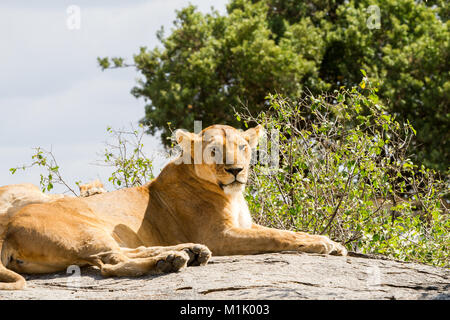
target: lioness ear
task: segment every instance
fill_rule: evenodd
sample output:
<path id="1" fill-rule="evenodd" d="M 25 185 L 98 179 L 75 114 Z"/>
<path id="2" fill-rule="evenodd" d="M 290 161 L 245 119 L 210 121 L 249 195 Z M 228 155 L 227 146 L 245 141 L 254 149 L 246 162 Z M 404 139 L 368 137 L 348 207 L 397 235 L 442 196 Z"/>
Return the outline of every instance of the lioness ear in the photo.
<path id="1" fill-rule="evenodd" d="M 243 132 L 243 136 L 245 140 L 246 139 L 249 144 L 251 148 L 255 148 L 258 144 L 260 137 L 263 135 L 264 131 L 262 125 L 258 125 L 257 127 L 253 128 L 251 128 Z"/>
<path id="2" fill-rule="evenodd" d="M 183 129 L 177 129 L 175 133 L 176 140 L 177 142 L 181 147 L 184 151 L 191 152 L 191 146 L 193 141 L 195 140 L 196 134 L 192 133 L 189 132 Z"/>

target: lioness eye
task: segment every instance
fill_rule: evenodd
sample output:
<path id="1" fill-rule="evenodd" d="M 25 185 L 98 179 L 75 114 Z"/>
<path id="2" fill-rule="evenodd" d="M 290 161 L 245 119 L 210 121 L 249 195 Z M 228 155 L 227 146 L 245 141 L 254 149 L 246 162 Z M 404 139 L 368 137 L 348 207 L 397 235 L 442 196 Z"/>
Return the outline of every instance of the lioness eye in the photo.
<path id="1" fill-rule="evenodd" d="M 215 157 L 216 153 L 216 148 L 211 148 L 211 156 L 214 157 Z"/>

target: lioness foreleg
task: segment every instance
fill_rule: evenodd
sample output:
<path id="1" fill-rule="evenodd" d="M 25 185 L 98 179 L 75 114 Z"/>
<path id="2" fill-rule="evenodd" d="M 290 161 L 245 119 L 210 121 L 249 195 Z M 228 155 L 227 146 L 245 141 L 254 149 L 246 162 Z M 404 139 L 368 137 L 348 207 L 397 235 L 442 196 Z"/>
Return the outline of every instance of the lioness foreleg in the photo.
<path id="1" fill-rule="evenodd" d="M 276 252 L 290 250 L 311 253 L 346 255 L 347 251 L 342 245 L 329 239 L 328 237 L 319 235 L 311 235 L 306 233 L 281 230 L 254 225 L 251 229 L 236 228 L 232 228 L 225 230 L 214 238 L 208 246 L 212 251 L 214 255 L 254 254 L 268 252 Z"/>

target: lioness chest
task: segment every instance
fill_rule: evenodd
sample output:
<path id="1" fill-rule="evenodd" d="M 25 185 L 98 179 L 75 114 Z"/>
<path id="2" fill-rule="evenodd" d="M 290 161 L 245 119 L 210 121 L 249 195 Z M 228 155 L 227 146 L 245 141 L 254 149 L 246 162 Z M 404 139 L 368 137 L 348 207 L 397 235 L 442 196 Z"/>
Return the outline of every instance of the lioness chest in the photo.
<path id="1" fill-rule="evenodd" d="M 246 202 L 241 193 L 235 196 L 231 197 L 231 200 L 229 204 L 228 210 L 232 220 L 234 226 L 241 228 L 251 228 L 252 224 L 252 219 Z"/>

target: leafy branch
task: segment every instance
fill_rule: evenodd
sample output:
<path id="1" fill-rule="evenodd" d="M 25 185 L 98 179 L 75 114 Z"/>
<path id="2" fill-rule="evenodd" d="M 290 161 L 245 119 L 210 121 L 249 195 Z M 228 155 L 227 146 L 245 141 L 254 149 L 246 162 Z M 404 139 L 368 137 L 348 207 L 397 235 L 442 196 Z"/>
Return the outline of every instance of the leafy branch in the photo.
<path id="1" fill-rule="evenodd" d="M 52 150 L 48 151 L 40 147 L 35 147 L 37 148 L 33 148 L 34 152 L 32 156 L 32 163 L 27 165 L 23 165 L 19 167 L 10 168 L 9 170 L 11 174 L 15 174 L 19 170 L 25 170 L 29 168 L 36 167 L 40 167 L 45 169 L 47 173 L 45 174 L 40 173 L 40 185 L 43 192 L 50 191 L 54 188 L 54 184 L 59 184 L 65 186 L 67 190 L 76 196 L 78 195 L 63 178 L 61 173 L 59 164 L 57 162 Z M 77 186 L 80 182 L 76 182 Z"/>

